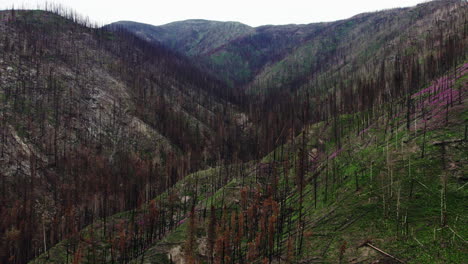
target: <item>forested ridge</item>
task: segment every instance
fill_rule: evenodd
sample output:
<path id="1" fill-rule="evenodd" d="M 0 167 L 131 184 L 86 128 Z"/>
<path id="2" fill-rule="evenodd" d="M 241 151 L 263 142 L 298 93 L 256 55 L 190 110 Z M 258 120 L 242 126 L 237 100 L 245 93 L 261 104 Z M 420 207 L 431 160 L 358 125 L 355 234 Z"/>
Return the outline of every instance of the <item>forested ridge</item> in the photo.
<path id="1" fill-rule="evenodd" d="M 0 12 L 0 123 L 0 174 L 1 178 L 0 263 L 376 263 L 461 263 L 467 256 L 466 153 L 467 34 L 467 1 L 433 1 L 413 7 L 363 14 L 344 21 L 306 25 L 268 26 L 253 29 L 237 23 L 179 22 L 162 29 L 167 42 L 174 37 L 169 30 L 187 30 L 185 23 L 197 23 L 199 35 L 216 38 L 211 52 L 206 38 L 198 47 L 184 35 L 172 46 L 156 39 L 149 39 L 124 25 L 99 28 L 72 12 L 58 7 L 43 11 L 6 10 Z M 247 80 L 226 79 L 225 73 L 237 75 L 238 63 L 258 67 Z M 218 52 L 243 55 L 223 58 L 227 61 L 211 60 Z M 280 39 L 292 34 L 286 42 Z"/>

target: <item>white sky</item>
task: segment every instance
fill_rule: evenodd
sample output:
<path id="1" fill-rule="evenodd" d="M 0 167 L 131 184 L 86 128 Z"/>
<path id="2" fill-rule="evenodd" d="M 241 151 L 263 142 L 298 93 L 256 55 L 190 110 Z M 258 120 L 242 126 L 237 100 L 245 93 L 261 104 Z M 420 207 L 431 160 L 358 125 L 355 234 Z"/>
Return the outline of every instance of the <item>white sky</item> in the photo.
<path id="1" fill-rule="evenodd" d="M 35 8 L 38 4 L 42 5 L 46 2 L 53 3 L 59 3 L 76 11 L 82 15 L 87 16 L 93 21 L 101 24 L 105 24 L 121 20 L 129 20 L 156 25 L 182 20 L 195 18 L 224 21 L 238 21 L 253 26 L 269 24 L 289 24 L 294 23 L 299 24 L 331 21 L 348 18 L 360 13 L 398 7 L 413 6 L 426 0 L 279 0 L 182 0 L 48 0 L 0 0 L 0 10 L 9 8 L 13 5 L 17 7 Z"/>

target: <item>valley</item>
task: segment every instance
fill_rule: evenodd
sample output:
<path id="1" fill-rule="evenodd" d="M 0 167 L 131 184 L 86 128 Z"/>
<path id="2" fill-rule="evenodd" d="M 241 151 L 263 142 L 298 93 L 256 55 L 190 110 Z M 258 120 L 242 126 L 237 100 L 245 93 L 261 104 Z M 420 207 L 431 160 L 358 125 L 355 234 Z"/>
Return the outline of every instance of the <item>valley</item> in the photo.
<path id="1" fill-rule="evenodd" d="M 468 65 L 467 56 L 467 1 L 451 0 L 425 2 L 414 7 L 393 9 L 361 14 L 341 21 L 300 25 L 270 25 L 253 27 L 237 22 L 186 20 L 158 26 L 123 20 L 100 28 L 71 11 L 53 7 L 48 10 L 0 10 L 0 193 L 0 263 L 318 263 L 462 263 L 467 257 L 467 119 Z"/>

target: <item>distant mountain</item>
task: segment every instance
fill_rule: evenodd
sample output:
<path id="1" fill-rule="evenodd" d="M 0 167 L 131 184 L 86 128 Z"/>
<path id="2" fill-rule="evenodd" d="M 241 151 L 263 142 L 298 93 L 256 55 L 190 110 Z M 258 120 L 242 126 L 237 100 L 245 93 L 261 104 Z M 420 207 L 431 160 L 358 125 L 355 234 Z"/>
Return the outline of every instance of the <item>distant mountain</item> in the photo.
<path id="1" fill-rule="evenodd" d="M 211 72 L 220 79 L 225 81 L 232 86 L 242 86 L 247 85 L 254 80 L 256 76 L 269 69 L 276 67 L 277 63 L 304 43 L 318 34 L 325 29 L 327 24 L 321 23 L 316 24 L 302 25 L 266 26 L 257 27 L 253 33 L 233 40 L 227 44 L 202 56 L 202 60 L 206 69 Z"/>
<path id="2" fill-rule="evenodd" d="M 252 27 L 238 22 L 221 22 L 197 19 L 195 20 L 188 20 L 171 23 L 160 26 L 154 26 L 146 24 L 128 21 L 121 21 L 111 24 L 111 26 L 119 26 L 127 29 L 144 39 L 150 41 L 157 41 L 178 52 L 185 55 L 195 57 L 211 52 L 216 49 L 221 47 L 237 38 L 250 34 L 255 30 Z"/>
<path id="3" fill-rule="evenodd" d="M 107 28 L 124 28 L 149 42 L 160 43 L 182 54 L 192 57 L 200 67 L 213 73 L 217 77 L 233 86 L 239 84 L 244 84 L 251 80 L 255 75 L 265 64 L 278 60 L 323 27 L 324 24 L 298 25 L 272 26 L 263 26 L 255 28 L 236 22 L 223 22 L 203 20 L 187 20 L 156 26 L 128 21 L 122 21 L 110 24 Z"/>
<path id="4" fill-rule="evenodd" d="M 295 90 L 310 86 L 309 79 L 320 79 L 320 75 L 333 73 L 337 71 L 347 71 L 367 68 L 366 64 L 377 58 L 390 57 L 413 50 L 416 43 L 424 45 L 425 40 L 421 32 L 434 32 L 445 25 L 436 22 L 439 18 L 438 10 L 445 8 L 455 17 L 463 16 L 466 10 L 466 5 L 460 6 L 463 1 L 457 0 L 433 1 L 421 4 L 414 7 L 394 9 L 358 15 L 349 19 L 326 23 L 316 23 L 305 25 L 264 26 L 253 28 L 245 27 L 230 27 L 221 22 L 203 21 L 185 21 L 172 23 L 164 26 L 152 26 L 127 22 L 117 24 L 152 41 L 157 41 L 193 58 L 201 68 L 210 72 L 219 79 L 224 81 L 233 87 L 245 87 L 252 91 L 262 91 L 281 88 L 282 89 Z M 208 46 L 207 43 L 216 43 Z"/>

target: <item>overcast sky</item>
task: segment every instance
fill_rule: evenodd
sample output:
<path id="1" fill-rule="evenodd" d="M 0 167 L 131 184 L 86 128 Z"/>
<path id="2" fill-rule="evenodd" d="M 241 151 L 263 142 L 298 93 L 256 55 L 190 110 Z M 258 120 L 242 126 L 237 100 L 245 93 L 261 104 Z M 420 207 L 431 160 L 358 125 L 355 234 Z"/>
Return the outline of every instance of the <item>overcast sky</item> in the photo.
<path id="1" fill-rule="evenodd" d="M 227 1 L 221 0 L 53 0 L 49 1 L 35 0 L 0 0 L 0 10 L 13 6 L 19 7 L 34 8 L 47 2 L 59 3 L 76 11 L 81 14 L 89 17 L 92 21 L 105 24 L 121 20 L 129 20 L 156 25 L 182 20 L 195 18 L 224 21 L 238 21 L 253 26 L 269 24 L 288 24 L 293 23 L 298 24 L 331 21 L 348 18 L 359 13 L 398 7 L 412 6 L 425 1 L 421 0 L 279 0 L 231 0 Z"/>

